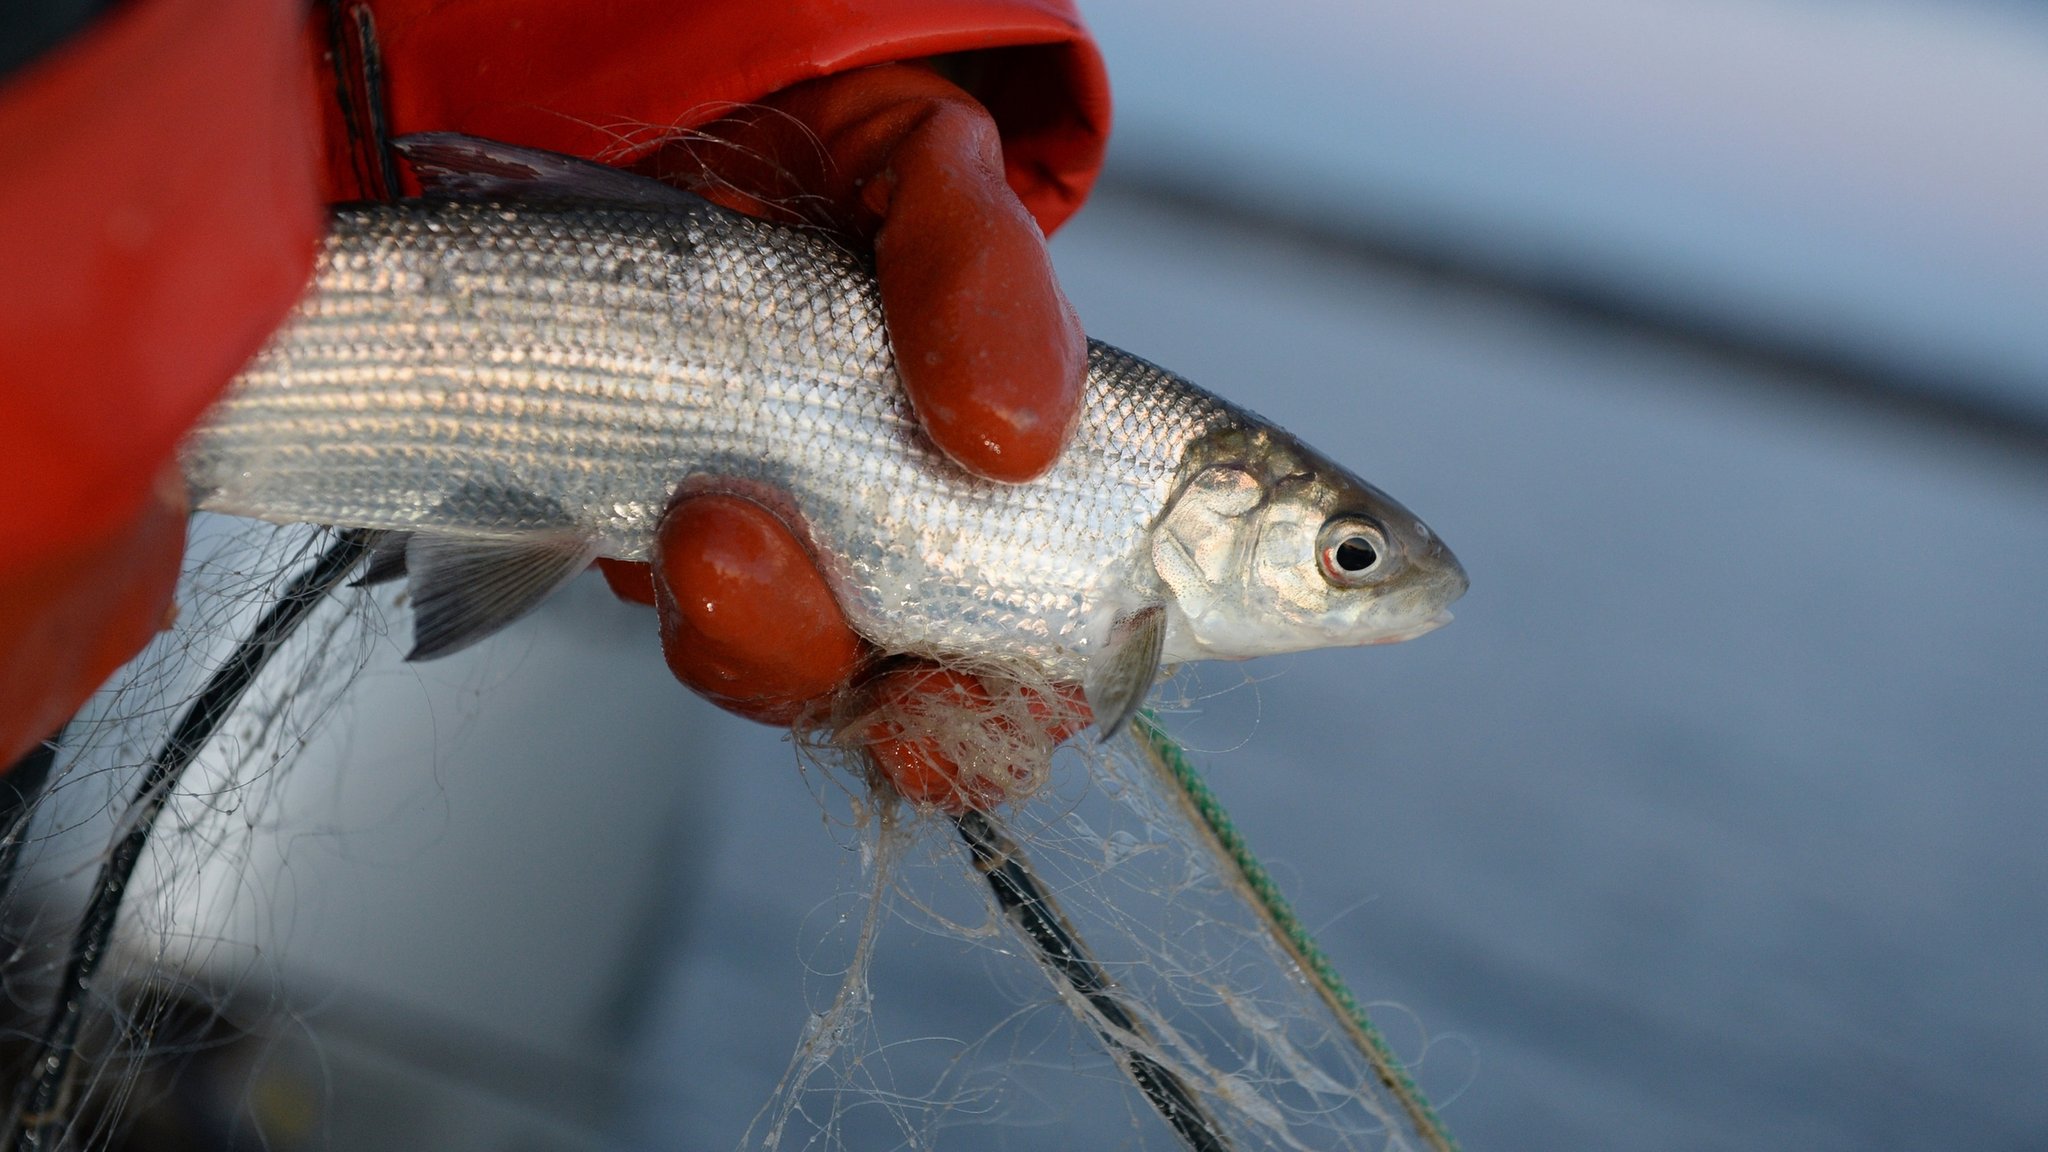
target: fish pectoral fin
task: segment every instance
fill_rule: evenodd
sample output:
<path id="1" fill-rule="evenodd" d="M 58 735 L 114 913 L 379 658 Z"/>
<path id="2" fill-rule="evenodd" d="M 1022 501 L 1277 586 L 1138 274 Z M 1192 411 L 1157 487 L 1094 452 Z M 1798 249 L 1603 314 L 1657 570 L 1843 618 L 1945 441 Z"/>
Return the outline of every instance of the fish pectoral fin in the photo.
<path id="1" fill-rule="evenodd" d="M 379 533 L 369 549 L 368 559 L 363 572 L 350 583 L 350 587 L 370 587 L 393 582 L 407 577 L 406 550 L 411 534 L 406 531 L 389 531 Z"/>
<path id="2" fill-rule="evenodd" d="M 391 146 L 408 161 L 428 196 L 473 200 L 510 199 L 569 200 L 619 204 L 672 211 L 687 211 L 705 207 L 708 202 L 691 193 L 646 176 L 554 152 L 503 143 L 452 132 L 415 133 L 395 139 Z"/>
<path id="3" fill-rule="evenodd" d="M 527 614 L 590 565 L 599 553 L 599 542 L 585 533 L 565 531 L 552 531 L 497 539 L 412 534 L 406 546 L 404 560 L 414 617 L 414 646 L 405 659 L 412 661 L 438 658 L 474 644 Z"/>
<path id="4" fill-rule="evenodd" d="M 1084 692 L 1096 723 L 1101 742 L 1113 738 L 1138 710 L 1158 677 L 1166 629 L 1165 606 L 1155 603 L 1119 616 L 1112 626 L 1109 646 L 1090 660 L 1084 678 Z"/>

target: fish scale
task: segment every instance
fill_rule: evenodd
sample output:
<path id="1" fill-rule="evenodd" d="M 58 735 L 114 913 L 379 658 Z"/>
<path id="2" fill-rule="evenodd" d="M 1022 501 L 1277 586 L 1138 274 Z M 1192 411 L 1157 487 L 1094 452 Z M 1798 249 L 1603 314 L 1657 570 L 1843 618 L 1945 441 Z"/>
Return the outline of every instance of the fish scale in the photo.
<path id="1" fill-rule="evenodd" d="M 1022 487 L 974 478 L 938 453 L 920 430 L 902 393 L 870 269 L 824 237 L 711 209 L 681 214 L 628 207 L 413 201 L 339 208 L 318 259 L 312 289 L 188 444 L 185 469 L 203 508 L 268 519 L 488 538 L 572 525 L 597 537 L 602 555 L 647 559 L 660 515 L 680 485 L 777 493 L 797 515 L 851 623 L 888 650 L 1024 658 L 1053 675 L 1078 676 L 1109 615 L 1157 589 L 1146 546 L 1188 448 L 1223 424 L 1255 420 L 1182 379 L 1099 342 L 1091 342 L 1083 408 L 1074 439 L 1049 474 Z"/>

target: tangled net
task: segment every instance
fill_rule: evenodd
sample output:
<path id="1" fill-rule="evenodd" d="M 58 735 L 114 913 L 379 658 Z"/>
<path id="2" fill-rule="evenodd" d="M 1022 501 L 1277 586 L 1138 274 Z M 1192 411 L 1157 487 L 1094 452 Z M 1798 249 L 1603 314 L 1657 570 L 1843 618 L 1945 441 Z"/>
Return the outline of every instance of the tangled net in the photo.
<path id="1" fill-rule="evenodd" d="M 798 759 L 827 781 L 862 865 L 859 910 L 813 945 L 823 993 L 745 1143 L 762 1147 L 925 1148 L 962 1126 L 1021 1139 L 1052 1112 L 1088 1111 L 1121 1147 L 1446 1149 L 1453 1146 L 1413 1080 L 1418 1068 L 1457 1087 L 1463 1051 L 1414 1036 L 1397 1056 L 1331 971 L 1160 729 L 1148 720 L 1106 745 L 1081 735 L 1087 710 L 1072 691 L 996 661 L 916 669 L 886 661 L 866 683 L 798 726 Z M 250 1075 L 245 1036 L 294 1029 L 296 1008 L 227 909 L 210 909 L 194 924 L 182 879 L 204 864 L 243 860 L 272 793 L 309 733 L 340 706 L 384 622 L 357 591 L 317 612 L 292 639 L 290 656 L 215 738 L 206 775 L 178 788 L 161 818 L 118 952 L 95 978 L 64 1121 L 40 1147 L 111 1148 L 150 1125 L 165 1057 L 220 1053 L 221 1076 Z M 199 532 L 177 631 L 158 641 L 70 733 L 58 776 L 20 839 L 25 877 L 1 907 L 12 939 L 30 942 L 5 972 L 5 992 L 18 1011 L 8 1047 L 23 1050 L 65 960 L 59 923 L 133 819 L 130 788 L 201 676 L 328 538 L 306 531 L 219 540 Z M 869 977 L 896 921 L 973 949 L 1014 1007 L 977 1037 L 895 1038 Z M 297 1146 L 287 1133 L 265 1130 L 272 1146 Z M 243 898 L 257 897 L 265 877 L 251 874 Z M 1086 961 L 1061 958 L 1048 933 Z"/>

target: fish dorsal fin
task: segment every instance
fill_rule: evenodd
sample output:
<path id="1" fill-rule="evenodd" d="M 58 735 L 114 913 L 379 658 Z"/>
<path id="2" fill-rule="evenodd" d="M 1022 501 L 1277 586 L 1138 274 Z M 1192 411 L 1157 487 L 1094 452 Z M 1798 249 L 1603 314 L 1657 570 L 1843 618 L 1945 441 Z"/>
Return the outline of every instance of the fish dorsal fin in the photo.
<path id="1" fill-rule="evenodd" d="M 598 542 L 586 533 L 563 529 L 502 538 L 439 536 L 415 532 L 407 543 L 405 555 L 409 595 L 414 611 L 414 644 L 406 659 L 412 662 L 445 656 L 482 640 L 527 614 L 590 565 L 600 552 Z"/>
<path id="2" fill-rule="evenodd" d="M 561 200 L 601 202 L 672 211 L 695 211 L 708 206 L 700 197 L 657 180 L 621 169 L 553 152 L 507 144 L 451 132 L 425 132 L 394 139 L 392 147 L 409 162 L 427 195 L 455 199 Z"/>
<path id="3" fill-rule="evenodd" d="M 371 587 L 403 579 L 406 575 L 406 549 L 411 533 L 404 531 L 380 532 L 370 548 L 368 559 L 362 574 L 351 583 L 351 587 Z"/>
<path id="4" fill-rule="evenodd" d="M 1118 617 L 1112 626 L 1109 646 L 1090 660 L 1084 678 L 1084 693 L 1095 720 L 1100 739 L 1105 742 L 1114 737 L 1139 709 L 1158 676 L 1163 652 L 1166 618 L 1164 606 L 1155 603 Z"/>

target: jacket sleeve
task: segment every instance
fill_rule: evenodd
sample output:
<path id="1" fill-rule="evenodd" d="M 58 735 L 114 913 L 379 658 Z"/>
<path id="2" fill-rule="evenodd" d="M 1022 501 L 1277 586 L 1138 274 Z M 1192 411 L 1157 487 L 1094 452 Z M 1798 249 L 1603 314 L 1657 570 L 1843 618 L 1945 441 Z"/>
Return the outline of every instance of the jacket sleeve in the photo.
<path id="1" fill-rule="evenodd" d="M 944 57 L 948 74 L 989 107 L 1003 136 L 1008 180 L 1048 233 L 1080 207 L 1099 170 L 1109 124 L 1108 86 L 1100 58 L 1069 0 L 911 0 L 850 6 L 839 0 L 792 0 L 769 6 L 754 0 L 614 0 L 601 4 L 538 0 L 372 0 L 393 135 L 429 130 L 453 130 L 622 163 L 650 150 L 666 133 L 708 123 L 737 103 L 751 102 L 800 81 L 876 63 Z M 347 164 L 334 164 L 329 183 L 338 200 L 358 192 Z"/>
<path id="2" fill-rule="evenodd" d="M 300 5 L 295 0 L 127 0 L 73 38 L 0 83 L 0 353 L 0 576 L 39 558 L 69 553 L 133 518 L 179 437 L 278 322 L 303 288 L 322 225 L 312 95 L 299 40 Z"/>

